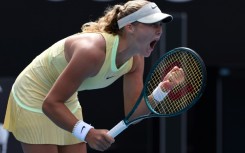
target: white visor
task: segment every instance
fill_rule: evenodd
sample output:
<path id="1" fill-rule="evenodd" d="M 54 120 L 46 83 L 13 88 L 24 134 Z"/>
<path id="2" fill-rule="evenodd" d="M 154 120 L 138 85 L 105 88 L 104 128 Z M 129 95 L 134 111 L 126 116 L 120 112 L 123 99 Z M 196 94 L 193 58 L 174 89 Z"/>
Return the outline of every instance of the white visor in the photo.
<path id="1" fill-rule="evenodd" d="M 172 21 L 173 17 L 171 15 L 164 13 L 161 12 L 161 11 L 155 3 L 151 2 L 150 2 L 135 12 L 129 15 L 124 17 L 117 21 L 119 29 L 120 29 L 126 25 L 130 23 L 132 23 L 136 21 L 143 23 L 149 24 L 150 23 L 155 23 L 161 21 L 165 23 Z"/>

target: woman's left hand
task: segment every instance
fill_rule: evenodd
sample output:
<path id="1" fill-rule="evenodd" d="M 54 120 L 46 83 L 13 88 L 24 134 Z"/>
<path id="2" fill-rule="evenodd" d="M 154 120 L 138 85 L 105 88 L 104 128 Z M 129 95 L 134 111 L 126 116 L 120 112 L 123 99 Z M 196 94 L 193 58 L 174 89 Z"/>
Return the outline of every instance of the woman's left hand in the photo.
<path id="1" fill-rule="evenodd" d="M 167 92 L 171 90 L 176 86 L 183 82 L 185 79 L 185 75 L 183 69 L 178 67 L 179 66 L 175 66 L 171 71 L 167 73 L 167 74 L 164 78 L 163 80 L 160 84 L 160 86 L 162 90 Z"/>

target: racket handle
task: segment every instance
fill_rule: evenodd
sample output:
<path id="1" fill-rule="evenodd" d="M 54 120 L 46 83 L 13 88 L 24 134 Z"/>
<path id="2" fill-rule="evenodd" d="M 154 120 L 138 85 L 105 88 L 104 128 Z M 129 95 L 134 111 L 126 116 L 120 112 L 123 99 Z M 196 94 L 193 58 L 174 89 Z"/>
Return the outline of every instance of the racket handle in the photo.
<path id="1" fill-rule="evenodd" d="M 107 134 L 114 138 L 128 127 L 125 123 L 123 119 L 121 122 L 120 122 L 110 130 Z"/>

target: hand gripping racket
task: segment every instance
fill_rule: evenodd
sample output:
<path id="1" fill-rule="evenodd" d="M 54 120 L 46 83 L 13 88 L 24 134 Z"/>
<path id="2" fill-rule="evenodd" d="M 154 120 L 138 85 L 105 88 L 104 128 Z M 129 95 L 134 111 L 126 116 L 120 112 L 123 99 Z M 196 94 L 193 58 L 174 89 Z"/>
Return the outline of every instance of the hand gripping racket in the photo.
<path id="1" fill-rule="evenodd" d="M 179 47 L 172 50 L 168 52 L 158 59 L 151 69 L 145 81 L 144 86 L 140 95 L 136 103 L 132 109 L 126 117 L 107 133 L 114 138 L 123 131 L 130 125 L 144 119 L 154 117 L 169 117 L 178 115 L 186 111 L 194 105 L 198 101 L 202 94 L 204 90 L 206 82 L 206 70 L 205 65 L 203 61 L 199 55 L 194 51 L 188 48 L 183 47 Z M 161 102 L 156 102 L 148 97 L 163 79 L 164 77 L 175 65 L 182 68 L 185 74 L 185 80 L 180 84 L 174 87 Z M 133 119 L 130 119 L 131 116 L 142 101 L 142 97 L 143 98 L 150 111 L 150 113 L 146 115 L 139 116 Z"/>

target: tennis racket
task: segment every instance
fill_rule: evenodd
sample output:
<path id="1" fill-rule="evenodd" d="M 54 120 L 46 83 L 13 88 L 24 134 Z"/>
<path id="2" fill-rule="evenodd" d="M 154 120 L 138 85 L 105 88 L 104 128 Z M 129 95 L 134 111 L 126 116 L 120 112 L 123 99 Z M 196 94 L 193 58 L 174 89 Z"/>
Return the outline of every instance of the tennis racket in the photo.
<path id="1" fill-rule="evenodd" d="M 183 47 L 179 47 L 172 50 L 168 52 L 158 59 L 151 69 L 149 73 L 146 78 L 142 91 L 136 103 L 132 109 L 127 116 L 107 133 L 114 138 L 123 131 L 131 125 L 139 121 L 147 118 L 158 117 L 168 117 L 175 116 L 187 111 L 190 108 L 199 100 L 204 90 L 206 82 L 206 68 L 204 63 L 200 56 L 196 52 L 191 49 Z M 185 80 L 180 84 L 174 87 L 166 96 L 162 101 L 156 103 L 153 99 L 148 97 L 163 79 L 164 77 L 175 65 L 183 69 L 185 76 Z M 133 119 L 130 119 L 131 116 L 135 111 L 141 102 L 143 98 L 150 111 L 150 113 L 146 115 L 139 116 Z"/>

